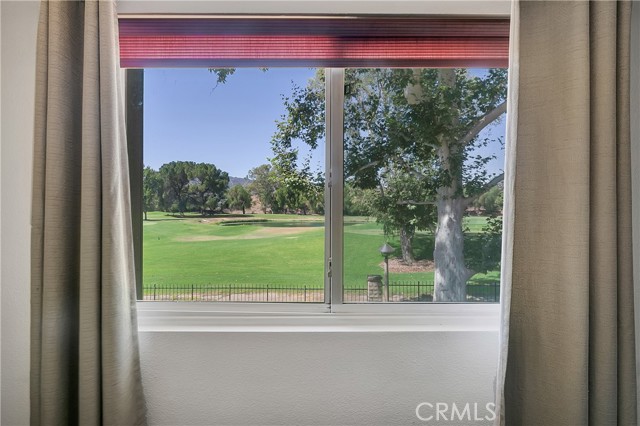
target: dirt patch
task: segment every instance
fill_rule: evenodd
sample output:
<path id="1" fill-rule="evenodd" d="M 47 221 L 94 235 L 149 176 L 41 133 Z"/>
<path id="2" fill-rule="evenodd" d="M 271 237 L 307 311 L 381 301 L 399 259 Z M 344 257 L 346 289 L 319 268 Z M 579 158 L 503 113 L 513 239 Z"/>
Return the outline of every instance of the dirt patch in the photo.
<path id="1" fill-rule="evenodd" d="M 411 265 L 406 264 L 403 260 L 399 259 L 389 259 L 389 271 L 392 273 L 403 273 L 426 272 L 433 272 L 435 269 L 435 263 L 430 260 L 417 260 Z M 385 265 L 384 260 L 379 265 L 384 271 Z"/>
<path id="2" fill-rule="evenodd" d="M 307 227 L 262 227 L 250 233 L 237 236 L 204 236 L 202 235 L 186 236 L 175 238 L 175 241 L 180 242 L 197 242 L 223 240 L 244 240 L 268 238 L 282 236 L 290 236 L 316 230 L 321 228 Z"/>

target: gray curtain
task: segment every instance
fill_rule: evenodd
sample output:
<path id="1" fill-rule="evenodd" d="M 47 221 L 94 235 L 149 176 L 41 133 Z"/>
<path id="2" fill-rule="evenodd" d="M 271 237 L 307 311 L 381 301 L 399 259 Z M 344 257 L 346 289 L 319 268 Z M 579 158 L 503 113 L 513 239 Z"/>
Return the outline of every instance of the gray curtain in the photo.
<path id="1" fill-rule="evenodd" d="M 112 424 L 117 425 L 144 424 L 146 412 L 142 389 L 138 350 L 129 188 L 122 92 L 119 76 L 116 11 L 113 1 L 42 1 L 38 37 L 32 221 L 32 327 L 31 350 L 31 424 L 82 425 Z"/>
<path id="2" fill-rule="evenodd" d="M 506 187 L 508 202 L 505 214 L 505 247 L 510 254 L 506 258 L 501 370 L 498 378 L 504 402 L 502 421 L 509 425 L 636 425 L 636 389 L 631 235 L 629 68 L 630 3 L 609 1 L 521 1 L 514 4 L 512 46 L 514 71 L 509 89 L 514 93 L 508 121 L 509 147 L 506 160 L 513 165 L 507 170 Z"/>

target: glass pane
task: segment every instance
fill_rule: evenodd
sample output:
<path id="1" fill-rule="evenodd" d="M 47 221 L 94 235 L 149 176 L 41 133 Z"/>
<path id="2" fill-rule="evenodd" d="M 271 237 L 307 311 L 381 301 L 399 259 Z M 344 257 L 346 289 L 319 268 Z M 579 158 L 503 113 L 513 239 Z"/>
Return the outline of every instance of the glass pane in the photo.
<path id="1" fill-rule="evenodd" d="M 504 124 L 502 120 L 506 93 L 507 69 L 347 69 L 345 77 L 344 127 L 344 303 L 398 302 L 498 302 L 502 222 L 502 181 Z M 483 128 L 482 120 L 492 123 Z"/>
<path id="2" fill-rule="evenodd" d="M 144 154 L 143 283 L 145 300 L 174 300 L 228 302 L 324 302 L 324 149 L 324 132 L 319 133 L 315 151 L 293 133 L 296 121 L 289 122 L 285 119 L 292 99 L 306 95 L 307 82 L 316 80 L 317 70 L 304 68 L 254 69 L 145 69 L 144 98 Z M 315 87 L 318 95 L 310 100 L 314 108 L 324 110 L 324 87 Z"/>

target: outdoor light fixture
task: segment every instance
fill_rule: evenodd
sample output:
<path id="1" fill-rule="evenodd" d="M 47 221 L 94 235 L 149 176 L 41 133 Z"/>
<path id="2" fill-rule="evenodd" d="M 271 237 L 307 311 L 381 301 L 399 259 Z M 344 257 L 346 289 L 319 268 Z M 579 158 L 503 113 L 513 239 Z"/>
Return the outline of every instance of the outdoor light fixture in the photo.
<path id="1" fill-rule="evenodd" d="M 384 257 L 385 261 L 385 278 L 384 282 L 385 290 L 385 301 L 389 303 L 389 267 L 388 260 L 389 256 L 396 250 L 386 242 L 379 250 Z"/>

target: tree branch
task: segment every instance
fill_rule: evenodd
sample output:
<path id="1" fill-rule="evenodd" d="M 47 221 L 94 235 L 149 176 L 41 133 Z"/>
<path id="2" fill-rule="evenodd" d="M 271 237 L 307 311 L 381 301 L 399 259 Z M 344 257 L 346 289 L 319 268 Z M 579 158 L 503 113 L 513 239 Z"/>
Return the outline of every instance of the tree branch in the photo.
<path id="1" fill-rule="evenodd" d="M 394 133 L 397 135 L 407 142 L 413 142 L 413 139 L 403 133 Z M 419 144 L 424 145 L 434 148 L 436 150 L 440 148 L 440 145 L 435 144 L 426 142 L 422 142 Z"/>
<path id="2" fill-rule="evenodd" d="M 358 173 L 368 168 L 373 167 L 379 164 L 381 162 L 377 161 L 372 161 L 360 167 L 353 172 L 352 176 L 354 176 Z"/>
<path id="3" fill-rule="evenodd" d="M 506 111 L 506 101 L 502 102 L 502 103 L 479 119 L 478 121 L 461 140 L 460 143 L 462 145 L 466 145 L 478 135 L 482 130 L 496 119 Z"/>
<path id="4" fill-rule="evenodd" d="M 490 181 L 486 184 L 484 190 L 480 193 L 474 196 L 465 198 L 465 203 L 467 206 L 471 203 L 475 201 L 477 199 L 483 194 L 499 183 L 503 181 L 504 177 L 504 173 L 501 174 L 496 176 Z"/>
<path id="5" fill-rule="evenodd" d="M 393 157 L 396 161 L 398 163 L 403 167 L 405 168 L 407 173 L 409 173 L 414 177 L 420 179 L 424 179 L 425 175 L 418 171 L 410 167 L 407 163 L 401 156 L 397 155 Z"/>

